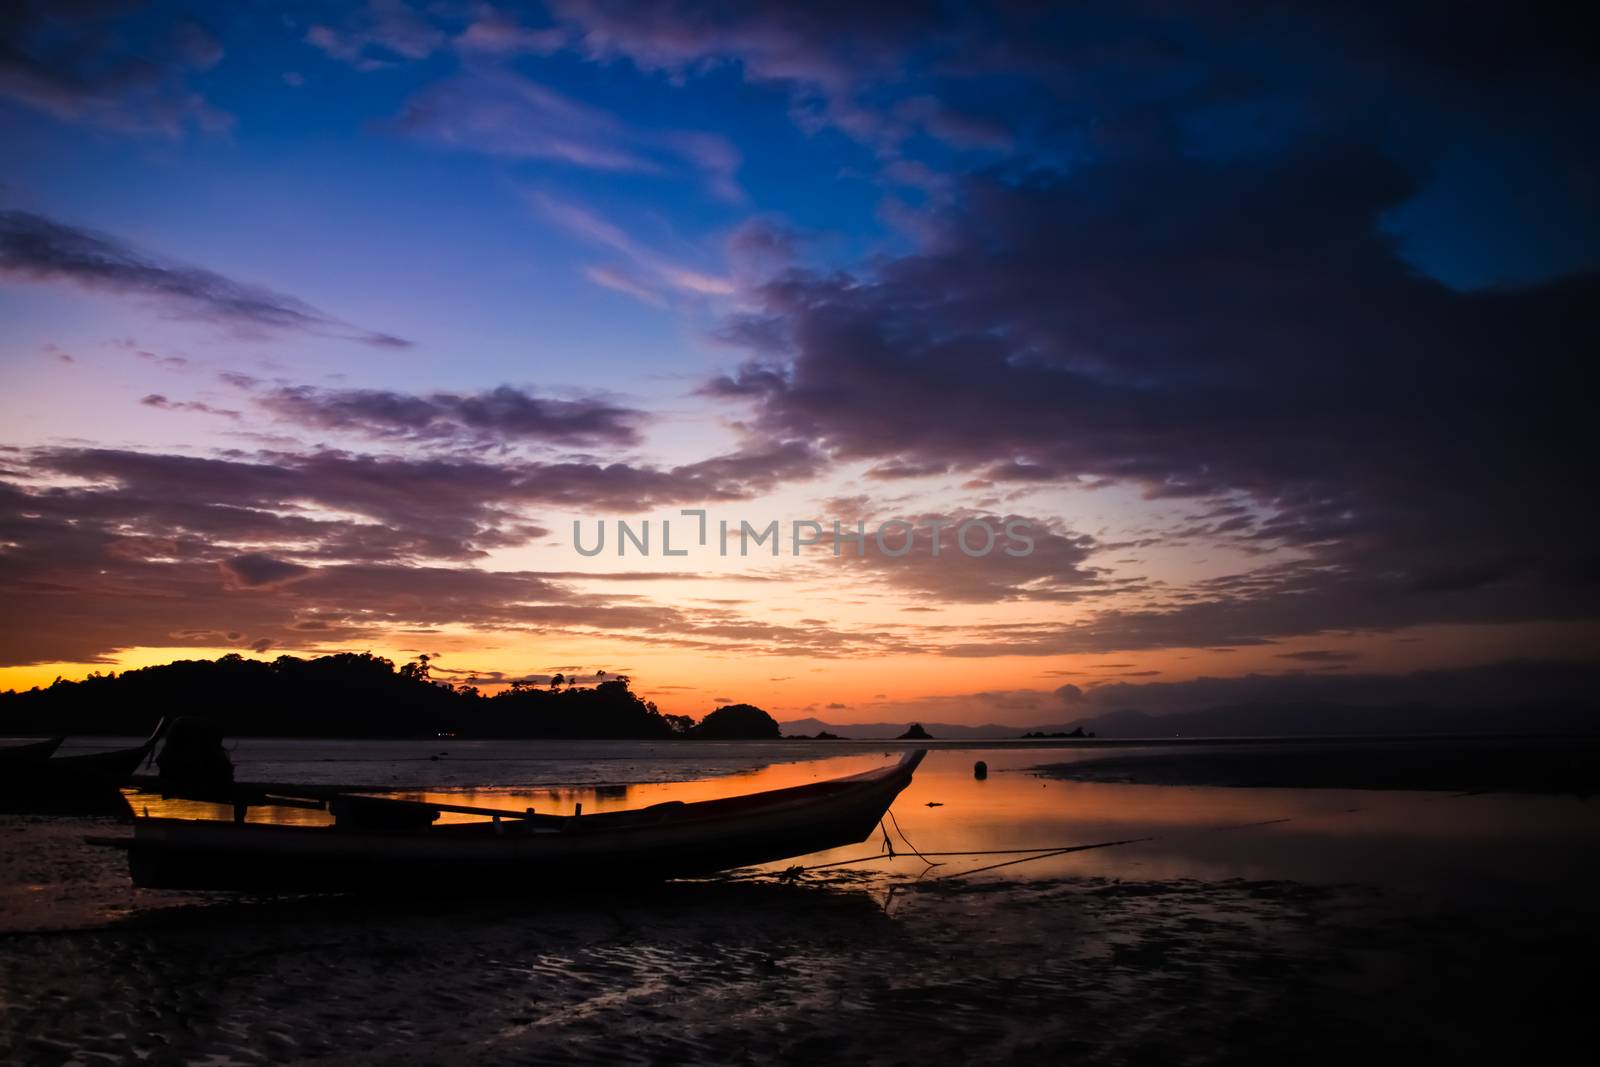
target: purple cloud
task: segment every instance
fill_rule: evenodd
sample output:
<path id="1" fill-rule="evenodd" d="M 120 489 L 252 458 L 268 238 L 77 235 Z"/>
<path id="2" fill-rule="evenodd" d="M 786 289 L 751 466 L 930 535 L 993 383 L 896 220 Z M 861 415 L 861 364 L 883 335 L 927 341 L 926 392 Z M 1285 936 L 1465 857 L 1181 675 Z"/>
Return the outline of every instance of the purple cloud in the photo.
<path id="1" fill-rule="evenodd" d="M 87 289 L 149 300 L 177 315 L 226 326 L 247 334 L 303 333 L 342 338 L 381 348 L 409 347 L 410 342 L 394 336 L 357 329 L 294 298 L 240 282 L 201 268 L 163 261 L 112 237 L 72 227 L 39 215 L 18 211 L 0 211 L 0 276 L 21 281 L 70 284 Z"/>
<path id="2" fill-rule="evenodd" d="M 640 440 L 636 426 L 643 421 L 644 413 L 594 400 L 561 400 L 539 397 L 507 385 L 476 394 L 435 393 L 421 396 L 385 390 L 323 390 L 308 386 L 285 386 L 257 395 L 257 402 L 271 412 L 305 427 L 353 432 L 373 437 L 489 443 L 531 440 L 570 445 L 634 445 Z"/>
<path id="3" fill-rule="evenodd" d="M 215 67 L 224 58 L 222 46 L 208 29 L 192 19 L 163 16 L 144 20 L 121 4 L 72 4 L 19 0 L 0 9 L 0 96 L 59 119 L 128 135 L 158 135 L 176 139 L 192 128 L 212 134 L 232 129 L 234 118 L 207 101 L 191 82 L 192 76 Z"/>

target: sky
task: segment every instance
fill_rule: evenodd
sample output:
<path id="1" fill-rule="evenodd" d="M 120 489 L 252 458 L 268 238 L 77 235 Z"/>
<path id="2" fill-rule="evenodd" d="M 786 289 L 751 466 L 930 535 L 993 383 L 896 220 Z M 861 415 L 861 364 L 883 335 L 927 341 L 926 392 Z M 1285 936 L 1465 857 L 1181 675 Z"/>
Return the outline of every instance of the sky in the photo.
<path id="1" fill-rule="evenodd" d="M 190 657 L 372 651 L 402 662 L 426 653 L 438 679 L 492 689 L 516 679 L 624 673 L 665 711 L 697 715 L 734 700 L 829 721 L 1065 722 L 1124 706 L 1160 711 L 1254 700 L 1533 702 L 1571 698 L 1572 665 L 1594 666 L 1599 572 L 1591 436 L 1599 247 L 1596 58 L 1573 9 L 1535 4 L 889 4 L 657 2 L 237 4 L 23 3 L 0 15 L 0 688 Z M 1000 534 L 992 551 L 969 555 L 954 540 L 961 528 Z M 618 540 L 617 521 L 654 532 L 649 554 Z M 779 553 L 736 536 L 779 522 Z"/>

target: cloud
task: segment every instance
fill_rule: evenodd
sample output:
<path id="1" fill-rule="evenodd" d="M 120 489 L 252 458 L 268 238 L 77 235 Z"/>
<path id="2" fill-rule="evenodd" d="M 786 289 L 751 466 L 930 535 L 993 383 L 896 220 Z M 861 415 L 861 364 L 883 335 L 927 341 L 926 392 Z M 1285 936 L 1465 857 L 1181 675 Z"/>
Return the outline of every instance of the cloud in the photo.
<path id="1" fill-rule="evenodd" d="M 399 631 L 454 628 L 482 633 L 525 632 L 589 642 L 597 635 L 619 636 L 633 643 L 726 654 L 830 656 L 903 652 L 907 645 L 890 633 L 789 626 L 713 610 L 641 603 L 626 597 L 609 598 L 591 588 L 579 592 L 540 573 L 421 563 L 296 562 L 268 554 L 235 554 L 195 541 L 156 544 L 98 527 L 79 529 L 36 517 L 20 519 L 6 509 L 0 517 L 9 545 L 0 552 L 0 590 L 10 609 L 30 619 L 27 629 L 10 634 L 0 655 L 0 667 L 43 662 L 99 662 L 120 648 L 247 647 L 263 642 L 290 649 L 323 649 L 390 639 Z"/>
<path id="2" fill-rule="evenodd" d="M 233 587 L 258 588 L 281 585 L 309 575 L 311 568 L 258 552 L 238 555 L 222 561 L 221 568 Z"/>
<path id="3" fill-rule="evenodd" d="M 1277 654 L 1278 658 L 1291 659 L 1307 663 L 1339 664 L 1352 662 L 1361 658 L 1361 653 L 1348 651 L 1321 649 L 1311 649 Z"/>
<path id="4" fill-rule="evenodd" d="M 348 26 L 334 26 L 324 23 L 313 24 L 306 33 L 306 41 L 331 58 L 365 72 L 383 69 L 403 60 L 421 60 L 434 53 L 446 43 L 446 35 L 403 0 L 368 0 L 367 4 L 354 13 Z"/>
<path id="5" fill-rule="evenodd" d="M 0 96 L 59 119 L 128 135 L 158 135 L 176 139 L 191 129 L 217 134 L 232 129 L 234 118 L 207 101 L 190 79 L 216 66 L 223 58 L 222 46 L 206 27 L 188 18 L 140 18 L 120 4 L 59 4 L 33 0 L 19 0 L 0 11 Z"/>
<path id="6" fill-rule="evenodd" d="M 577 0 L 558 0 L 550 5 L 553 14 L 577 33 L 579 47 L 597 59 L 626 57 L 645 69 L 684 74 L 708 60 L 736 63 L 752 81 L 799 82 L 840 89 L 854 84 L 865 72 L 890 68 L 936 20 L 938 15 L 917 5 L 889 4 L 865 5 L 822 3 L 803 5 L 776 3 L 719 4 L 705 0 L 679 0 L 658 4 Z"/>
<path id="7" fill-rule="evenodd" d="M 697 393 L 703 396 L 727 399 L 755 398 L 764 399 L 788 390 L 788 368 L 780 364 L 757 361 L 748 361 L 740 366 L 735 374 L 715 376 L 698 388 Z M 757 343 L 780 335 L 783 325 L 782 320 L 775 317 L 760 322 L 771 334 L 757 334 Z M 750 343 L 739 323 L 743 320 L 735 319 L 733 331 L 724 330 L 721 337 L 730 343 Z"/>
<path id="8" fill-rule="evenodd" d="M 0 276 L 23 281 L 72 284 L 85 289 L 145 299 L 179 316 L 226 326 L 249 336 L 294 332 L 352 340 L 378 348 L 406 347 L 411 343 L 392 335 L 359 330 L 294 298 L 240 282 L 200 268 L 160 260 L 110 236 L 72 227 L 39 215 L 18 211 L 0 211 Z"/>
<path id="9" fill-rule="evenodd" d="M 326 390 L 308 386 L 284 386 L 256 395 L 259 405 L 287 420 L 311 428 L 352 432 L 372 437 L 474 443 L 499 443 L 528 440 L 570 445 L 633 445 L 639 441 L 638 427 L 644 413 L 595 400 L 563 400 L 542 398 L 509 386 L 472 394 L 436 393 L 421 396 L 386 390 Z"/>
<path id="10" fill-rule="evenodd" d="M 242 417 L 242 413 L 236 410 L 218 408 L 202 402 L 172 401 L 162 394 L 151 393 L 141 398 L 140 403 L 145 406 L 170 411 L 182 411 L 216 415 L 236 420 Z"/>
<path id="11" fill-rule="evenodd" d="M 880 631 L 785 625 L 741 616 L 726 605 L 655 606 L 624 590 L 642 575 L 483 570 L 473 565 L 490 551 L 550 536 L 530 512 L 561 507 L 626 510 L 736 498 L 809 473 L 815 458 L 802 446 L 749 449 L 667 470 L 596 464 L 545 464 L 385 458 L 330 452 L 204 457 L 98 449 L 46 449 L 17 455 L 0 482 L 0 598 L 30 626 L 9 633 L 0 664 L 96 660 L 119 648 L 212 645 L 243 648 L 263 640 L 288 649 L 382 639 L 401 629 L 449 627 L 587 634 L 624 633 L 639 643 L 719 652 L 837 654 L 910 647 L 903 637 Z M 680 573 L 651 576 L 680 582 L 700 575 Z"/>
<path id="12" fill-rule="evenodd" d="M 1056 521 L 1015 514 L 962 512 L 901 517 L 875 516 L 864 521 L 867 533 L 864 546 L 854 542 L 855 530 L 848 523 L 841 526 L 838 555 L 832 555 L 836 535 L 828 528 L 819 543 L 829 547 L 828 563 L 848 571 L 864 571 L 895 590 L 918 594 L 938 603 L 994 604 L 1006 601 L 1071 602 L 1126 587 L 1111 580 L 1088 561 L 1098 548 L 1093 537 L 1073 533 Z M 988 548 L 982 555 L 969 555 L 960 548 L 962 536 L 973 552 Z M 876 535 L 882 530 L 882 545 Z"/>
<path id="13" fill-rule="evenodd" d="M 616 172 L 657 173 L 663 168 L 613 115 L 586 105 L 519 75 L 497 71 L 473 74 L 435 83 L 411 97 L 395 124 L 405 134 L 457 148 L 496 156 L 555 160 L 584 169 Z"/>
<path id="14" fill-rule="evenodd" d="M 1244 158 L 1352 138 L 1382 145 L 1430 174 L 1438 192 L 1422 215 L 1468 217 L 1476 237 L 1417 242 L 1414 251 L 1441 270 L 1483 283 L 1498 280 L 1471 259 L 1473 242 L 1505 246 L 1498 263 L 1518 272 L 1560 247 L 1569 263 L 1594 263 L 1595 212 L 1587 134 L 1600 118 L 1579 8 L 1491 6 L 1466 11 L 1437 2 L 1408 3 L 1403 10 L 1318 2 L 1300 4 L 1241 35 L 1235 5 L 1184 5 L 1138 0 L 1109 11 L 1071 4 L 723 3 L 718 0 L 554 0 L 548 11 L 579 52 L 600 63 L 626 60 L 673 83 L 730 74 L 788 91 L 791 118 L 806 132 L 840 131 L 874 152 L 881 184 L 910 189 L 909 201 L 886 197 L 879 210 L 914 238 L 923 220 L 922 199 L 941 200 L 961 172 L 1023 174 L 1163 152 L 1193 159 Z M 1539 207 L 1509 206 L 1500 189 L 1522 188 Z"/>
<path id="15" fill-rule="evenodd" d="M 661 308 L 666 306 L 665 298 L 621 268 L 605 266 L 588 266 L 583 269 L 584 276 L 596 285 L 629 295 L 653 307 Z"/>
<path id="16" fill-rule="evenodd" d="M 480 9 L 476 17 L 455 39 L 455 47 L 462 52 L 498 55 L 544 55 L 556 51 L 566 43 L 569 35 L 566 30 L 556 27 L 528 28 L 504 13 L 486 5 Z"/>
<path id="17" fill-rule="evenodd" d="M 709 191 L 719 199 L 735 204 L 743 203 L 747 197 L 736 177 L 743 164 L 743 155 L 731 141 L 720 134 L 704 131 L 669 131 L 662 135 L 662 143 L 670 150 L 697 167 L 705 177 Z"/>
<path id="18" fill-rule="evenodd" d="M 990 40 L 1005 16 L 992 12 L 964 12 L 947 6 L 891 3 L 869 5 L 825 3 L 798 5 L 764 1 L 729 5 L 709 0 L 680 0 L 659 4 L 641 4 L 618 0 L 555 0 L 550 13 L 570 32 L 570 45 L 601 63 L 624 57 L 646 72 L 662 72 L 680 81 L 720 67 L 733 67 L 750 83 L 781 86 L 789 91 L 791 116 L 807 132 L 831 127 L 874 148 L 880 157 L 903 175 L 922 165 L 904 158 L 907 142 L 920 131 L 958 150 L 1009 151 L 1016 141 L 1006 123 L 975 110 L 950 106 L 927 89 L 954 96 L 961 91 L 960 79 L 945 78 L 978 43 Z"/>
<path id="19" fill-rule="evenodd" d="M 528 201 L 547 219 L 583 240 L 617 252 L 630 261 L 627 268 L 601 267 L 586 268 L 586 275 L 597 284 L 624 292 L 650 303 L 659 303 L 661 287 L 700 296 L 725 296 L 734 293 L 735 285 L 731 279 L 703 272 L 663 256 L 629 234 L 618 225 L 582 205 L 535 190 L 527 193 Z M 645 274 L 654 282 L 653 286 L 638 280 L 637 272 Z"/>
<path id="20" fill-rule="evenodd" d="M 946 467 L 988 482 L 1043 486 L 1132 485 L 1149 498 L 1249 506 L 1185 532 L 1274 559 L 1270 568 L 1197 586 L 1188 598 L 996 639 L 993 646 L 1038 650 L 1241 643 L 1328 629 L 1593 617 L 1600 559 L 1588 534 L 1597 517 L 1592 495 L 1572 491 L 1598 474 L 1583 435 L 1594 372 L 1578 356 L 1600 341 L 1589 306 L 1600 298 L 1600 278 L 1586 275 L 1521 289 L 1456 292 L 1408 267 L 1382 222 L 1417 186 L 1406 169 L 1371 148 L 1341 144 L 1317 152 L 1218 161 L 1161 155 L 1089 165 L 1012 184 L 994 177 L 968 179 L 955 202 L 932 215 L 936 237 L 923 249 L 851 274 L 786 269 L 751 291 L 736 331 L 760 339 L 759 359 L 706 383 L 704 393 L 753 405 L 756 428 L 775 436 L 813 441 L 839 459 L 876 461 L 878 474 Z"/>
<path id="21" fill-rule="evenodd" d="M 891 480 L 916 479 L 946 474 L 949 470 L 949 465 L 942 462 L 918 462 L 895 459 L 877 465 L 866 472 L 866 477 L 878 480 Z M 732 395 L 739 395 L 742 391 L 748 396 L 748 391 L 755 383 L 753 378 L 745 381 L 744 386 L 734 388 Z"/>
<path id="22" fill-rule="evenodd" d="M 1015 135 L 1004 123 L 985 116 L 953 109 L 932 95 L 907 98 L 896 106 L 895 113 L 898 118 L 913 123 L 948 145 L 960 149 L 999 152 L 1009 151 L 1015 144 Z"/>
<path id="23" fill-rule="evenodd" d="M 522 513 L 528 508 L 633 511 L 656 506 L 738 500 L 817 473 L 823 460 L 801 442 L 760 445 L 670 468 L 577 462 L 544 463 L 471 459 L 382 457 L 332 450 L 297 453 L 272 452 L 216 458 L 109 449 L 41 449 L 31 455 L 36 477 L 66 477 L 89 483 L 86 488 L 43 488 L 31 495 L 70 518 L 115 520 L 133 527 L 148 517 L 150 536 L 171 537 L 174 530 L 234 543 L 307 542 L 303 555 L 374 559 L 418 558 L 469 559 L 502 545 L 519 544 L 545 533 Z M 322 518 L 327 513 L 353 517 L 349 521 Z"/>
<path id="24" fill-rule="evenodd" d="M 533 512 L 555 509 L 602 509 L 625 513 L 666 503 L 695 504 L 737 499 L 811 472 L 812 459 L 802 446 L 735 453 L 668 470 L 587 463 L 546 464 L 385 458 L 330 452 L 214 458 L 100 449 L 37 450 L 0 481 L 0 591 L 15 612 L 40 622 L 26 636 L 10 633 L 13 662 L 94 657 L 117 647 L 184 644 L 172 634 L 235 631 L 278 639 L 287 627 L 318 623 L 317 640 L 384 634 L 390 625 L 454 622 L 464 626 L 642 625 L 641 620 L 661 621 L 651 642 L 711 648 L 784 645 L 832 655 L 857 640 L 836 630 L 750 622 L 724 610 L 652 609 L 628 602 L 603 612 L 606 596 L 591 594 L 562 609 L 522 610 L 503 598 L 579 583 L 593 589 L 590 577 L 506 578 L 498 586 L 467 565 L 493 551 L 550 536 Z M 217 598 L 229 590 L 289 599 L 242 621 L 237 601 Z M 860 639 L 880 646 L 899 639 L 880 633 Z M 473 604 L 477 596 L 501 597 L 500 602 Z"/>
<path id="25" fill-rule="evenodd" d="M 702 130 L 659 129 L 631 124 L 614 114 L 583 103 L 513 69 L 510 62 L 523 55 L 545 56 L 575 42 L 570 27 L 529 28 L 490 6 L 481 7 L 458 33 L 445 27 L 456 20 L 452 12 L 415 8 L 400 0 L 373 0 L 343 25 L 314 24 L 305 39 L 329 57 L 367 72 L 427 58 L 451 45 L 463 62 L 459 74 L 431 83 L 410 97 L 393 126 L 406 135 L 463 150 L 510 158 L 552 160 L 583 169 L 617 173 L 670 174 L 686 168 L 699 175 L 711 195 L 731 203 L 742 203 L 746 196 L 736 177 L 744 159 L 732 142 L 718 133 Z"/>
<path id="26" fill-rule="evenodd" d="M 972 724 L 998 721 L 1010 725 L 1064 725 L 1121 710 L 1134 710 L 1156 715 L 1258 704 L 1281 711 L 1285 720 L 1294 718 L 1296 705 L 1338 705 L 1375 708 L 1401 707 L 1480 711 L 1483 728 L 1503 730 L 1522 713 L 1542 707 L 1592 707 L 1600 697 L 1600 669 L 1592 664 L 1556 661 L 1502 661 L 1467 667 L 1440 668 L 1391 674 L 1253 674 L 1229 677 L 1204 677 L 1178 682 L 1116 682 L 1086 688 L 1068 684 L 1053 690 L 1022 689 L 943 694 L 910 700 L 883 701 L 870 709 L 873 717 Z"/>
<path id="27" fill-rule="evenodd" d="M 496 66 L 474 66 L 459 75 L 430 84 L 410 97 L 393 126 L 406 135 L 461 150 L 508 158 L 551 160 L 577 168 L 602 172 L 667 175 L 688 171 L 699 176 L 713 196 L 736 203 L 744 198 L 736 177 L 743 160 L 737 149 L 722 135 L 706 131 L 658 130 L 631 125 L 612 113 L 581 102 L 511 70 Z"/>

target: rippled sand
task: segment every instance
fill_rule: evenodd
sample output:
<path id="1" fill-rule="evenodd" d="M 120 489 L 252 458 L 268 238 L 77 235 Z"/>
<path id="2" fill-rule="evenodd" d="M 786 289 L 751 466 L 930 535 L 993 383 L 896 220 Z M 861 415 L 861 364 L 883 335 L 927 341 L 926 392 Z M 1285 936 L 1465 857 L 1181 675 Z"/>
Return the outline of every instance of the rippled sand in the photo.
<path id="1" fill-rule="evenodd" d="M 88 821 L 0 818 L 0 902 L 0 1059 L 23 1063 L 679 1063 L 857 1062 L 1334 1063 L 1406 1056 L 1458 1063 L 1537 1059 L 1587 1016 L 1587 986 L 1568 984 L 1559 969 L 1594 958 L 1593 915 L 1516 900 L 1450 907 L 1394 889 L 1284 881 L 1120 880 L 1096 877 L 926 883 L 845 870 L 782 885 L 769 878 L 678 884 L 634 895 L 467 906 L 436 902 L 325 900 L 250 901 L 129 891 L 120 853 L 81 845 Z"/>

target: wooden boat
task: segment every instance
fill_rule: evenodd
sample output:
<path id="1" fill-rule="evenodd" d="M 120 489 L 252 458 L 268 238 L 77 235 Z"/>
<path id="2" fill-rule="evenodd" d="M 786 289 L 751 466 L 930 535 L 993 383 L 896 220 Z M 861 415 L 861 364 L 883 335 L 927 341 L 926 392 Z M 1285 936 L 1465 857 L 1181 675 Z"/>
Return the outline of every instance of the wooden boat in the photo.
<path id="1" fill-rule="evenodd" d="M 0 776 L 0 811 L 42 814 L 96 813 L 126 814 L 127 808 L 119 789 L 128 783 L 141 763 L 150 755 L 161 734 L 161 726 L 139 747 L 40 759 L 17 766 L 7 766 Z"/>
<path id="2" fill-rule="evenodd" d="M 236 808 L 236 821 L 138 817 L 128 851 L 135 885 L 159 888 L 309 891 L 379 889 L 390 893 L 421 889 L 475 893 L 558 890 L 580 885 L 621 884 L 697 875 L 784 859 L 868 839 L 895 798 L 909 784 L 926 751 L 913 751 L 891 766 L 827 781 L 737 797 L 691 803 L 673 801 L 629 811 L 564 816 L 347 795 L 322 798 L 336 819 L 329 827 L 245 823 Z M 477 812 L 493 820 L 433 825 L 441 811 Z M 261 796 L 258 802 L 306 805 L 307 798 Z"/>
<path id="3" fill-rule="evenodd" d="M 64 738 L 58 737 L 45 740 L 0 748 L 0 773 L 7 773 L 14 769 L 32 765 L 48 759 L 62 743 Z"/>

